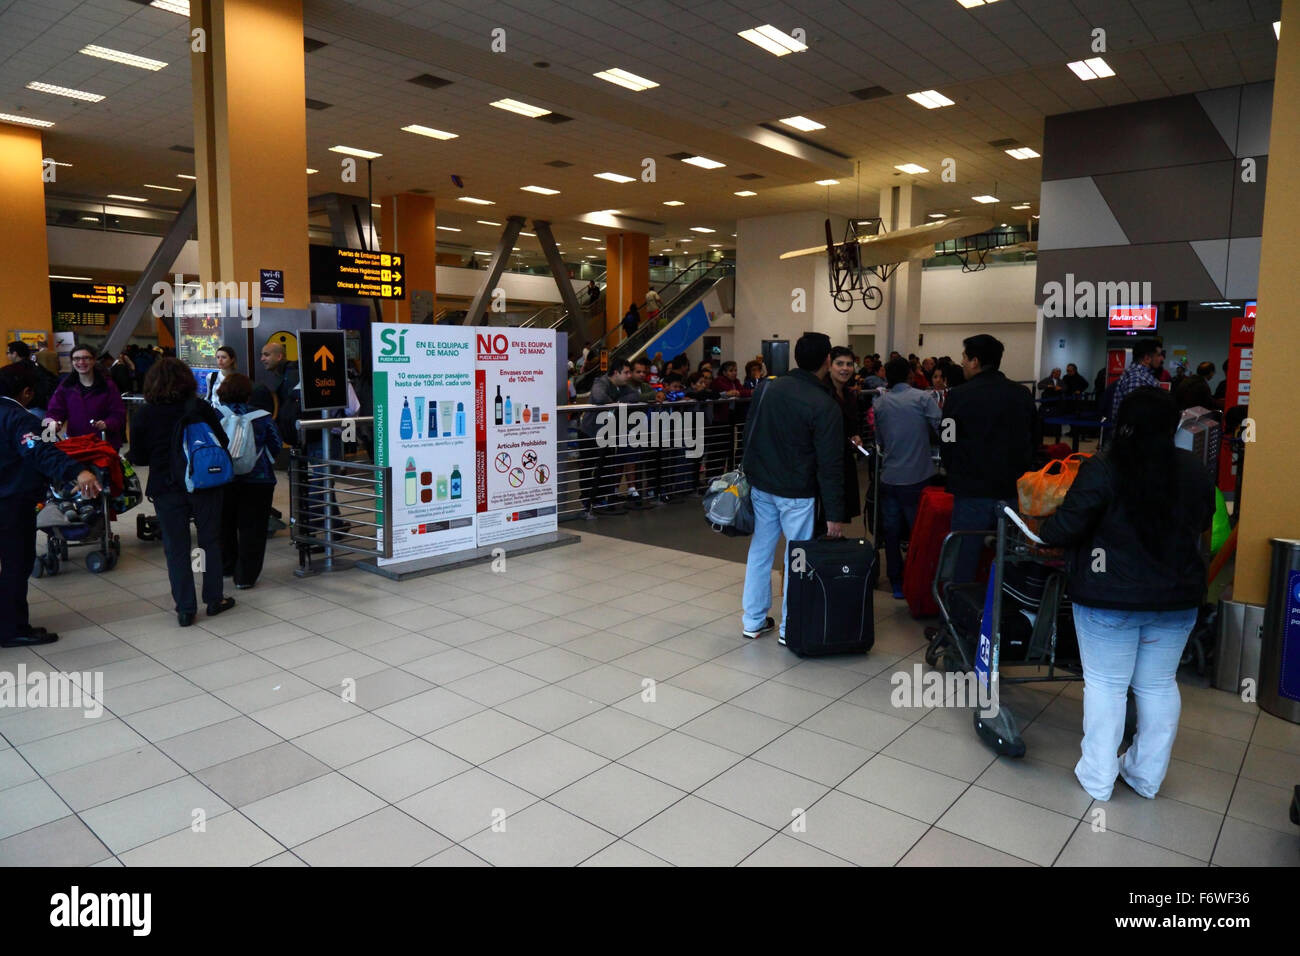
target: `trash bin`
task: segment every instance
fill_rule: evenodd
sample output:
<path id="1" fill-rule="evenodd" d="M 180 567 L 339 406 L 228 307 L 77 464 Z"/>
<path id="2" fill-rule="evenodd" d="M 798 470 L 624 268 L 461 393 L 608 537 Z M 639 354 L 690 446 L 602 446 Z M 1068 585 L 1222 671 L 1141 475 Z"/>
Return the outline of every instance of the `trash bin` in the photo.
<path id="1" fill-rule="evenodd" d="M 1258 697 L 1259 706 L 1271 714 L 1300 724 L 1300 540 L 1275 538 L 1270 541 L 1273 550 L 1268 598 L 1263 620 Z"/>

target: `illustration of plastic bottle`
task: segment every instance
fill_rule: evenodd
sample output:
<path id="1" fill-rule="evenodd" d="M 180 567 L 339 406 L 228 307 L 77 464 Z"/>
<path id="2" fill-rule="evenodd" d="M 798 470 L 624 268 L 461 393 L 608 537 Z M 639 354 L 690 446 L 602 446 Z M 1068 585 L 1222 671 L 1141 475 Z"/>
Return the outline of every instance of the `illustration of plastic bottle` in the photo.
<path id="1" fill-rule="evenodd" d="M 450 478 L 450 496 L 452 500 L 460 499 L 462 495 L 462 476 L 457 464 L 454 463 Z"/>
<path id="2" fill-rule="evenodd" d="M 416 468 L 413 458 L 408 457 L 405 472 L 405 501 L 408 506 L 417 504 L 418 496 L 418 484 Z"/>
<path id="3" fill-rule="evenodd" d="M 416 438 L 424 438 L 423 431 L 425 423 L 424 417 L 425 405 L 425 399 L 421 396 L 416 396 L 414 402 L 414 422 L 416 429 Z"/>
<path id="4" fill-rule="evenodd" d="M 503 424 L 503 406 L 501 392 L 501 387 L 498 383 L 494 406 L 494 412 L 495 424 L 499 425 Z"/>
<path id="5" fill-rule="evenodd" d="M 437 427 L 437 401 L 433 400 L 429 400 L 428 428 L 425 435 L 429 438 L 435 438 L 438 436 Z"/>
<path id="6" fill-rule="evenodd" d="M 466 422 L 464 406 L 464 402 L 457 402 L 455 418 L 455 435 L 463 438 L 466 434 Z"/>
<path id="7" fill-rule="evenodd" d="M 400 417 L 399 432 L 401 440 L 409 440 L 413 437 L 414 431 L 411 411 L 408 398 L 403 398 L 403 405 Z"/>
<path id="8" fill-rule="evenodd" d="M 436 480 L 436 498 L 440 501 L 447 500 L 448 496 L 448 478 L 444 475 L 439 475 Z"/>
<path id="9" fill-rule="evenodd" d="M 508 425 L 512 424 L 512 407 L 510 398 L 508 394 L 505 401 L 504 424 Z"/>

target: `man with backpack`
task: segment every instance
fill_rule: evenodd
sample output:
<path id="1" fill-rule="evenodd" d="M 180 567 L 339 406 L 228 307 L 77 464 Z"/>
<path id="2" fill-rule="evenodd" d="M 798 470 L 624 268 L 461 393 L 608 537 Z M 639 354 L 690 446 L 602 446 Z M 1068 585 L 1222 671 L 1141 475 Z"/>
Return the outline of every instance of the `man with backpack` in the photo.
<path id="1" fill-rule="evenodd" d="M 223 596 L 222 561 L 220 538 L 224 489 L 233 477 L 233 467 L 227 448 L 229 442 L 214 408 L 197 398 L 197 382 L 191 369 L 179 359 L 166 357 L 156 360 L 144 382 L 145 403 L 132 420 L 129 458 L 132 464 L 149 466 L 146 494 L 154 503 L 161 533 L 171 589 L 180 627 L 193 625 L 197 611 L 193 570 L 203 571 L 203 597 L 208 616 L 215 616 L 234 606 L 234 598 Z M 197 529 L 199 551 L 192 554 L 189 526 L 192 517 Z"/>

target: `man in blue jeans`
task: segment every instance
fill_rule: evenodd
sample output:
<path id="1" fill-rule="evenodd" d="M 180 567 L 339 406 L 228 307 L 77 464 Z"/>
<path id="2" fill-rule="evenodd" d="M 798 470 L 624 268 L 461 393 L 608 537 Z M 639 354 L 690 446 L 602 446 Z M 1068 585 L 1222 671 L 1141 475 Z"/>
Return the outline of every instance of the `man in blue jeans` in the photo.
<path id="1" fill-rule="evenodd" d="M 906 359 L 890 359 L 885 368 L 888 390 L 874 401 L 876 437 L 882 449 L 880 500 L 885 541 L 887 571 L 895 599 L 903 598 L 903 563 L 901 551 L 901 537 L 915 522 L 921 492 L 935 472 L 930 446 L 931 430 L 938 428 L 942 416 L 938 403 L 930 393 L 913 388 L 908 382 L 912 372 Z"/>
<path id="2" fill-rule="evenodd" d="M 843 491 L 844 444 L 843 415 L 820 379 L 829 370 L 831 345 L 828 335 L 808 332 L 795 343 L 796 369 L 776 379 L 767 380 L 757 389 L 748 418 L 742 466 L 750 484 L 755 523 L 744 582 L 742 636 L 753 639 L 777 626 L 768 612 L 772 603 L 771 574 L 775 550 L 782 533 L 787 541 L 806 540 L 812 536 L 816 495 L 820 492 L 827 520 L 827 538 L 841 538 L 845 511 Z M 787 546 L 779 642 L 785 643 L 789 561 Z"/>
<path id="3" fill-rule="evenodd" d="M 940 429 L 940 451 L 947 473 L 947 489 L 954 497 L 951 530 L 991 530 L 996 524 L 997 503 L 1001 500 L 1014 505 L 1017 501 L 1017 481 L 1031 466 L 1035 447 L 1036 409 L 1029 390 L 1007 379 L 999 369 L 1005 346 L 993 336 L 981 333 L 963 340 L 962 364 L 966 379 L 964 384 L 951 389 L 945 401 Z M 962 539 L 953 580 L 961 584 L 975 580 L 981 544 L 977 535 Z"/>

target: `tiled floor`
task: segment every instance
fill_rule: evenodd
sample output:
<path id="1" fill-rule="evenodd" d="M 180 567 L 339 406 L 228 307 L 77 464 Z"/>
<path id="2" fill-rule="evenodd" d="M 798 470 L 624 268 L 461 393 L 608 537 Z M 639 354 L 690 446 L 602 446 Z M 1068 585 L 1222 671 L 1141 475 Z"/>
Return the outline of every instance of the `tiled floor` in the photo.
<path id="1" fill-rule="evenodd" d="M 739 638 L 737 603 L 744 566 L 724 559 L 637 544 L 579 528 L 582 544 L 508 560 L 503 574 L 485 566 L 397 584 L 359 571 L 299 580 L 284 536 L 271 542 L 264 579 L 229 613 L 181 631 L 170 611 L 160 546 L 126 537 L 121 565 L 98 578 L 74 560 L 59 577 L 32 582 L 33 618 L 63 635 L 55 646 L 0 652 L 0 667 L 102 671 L 104 714 L 89 720 L 78 710 L 0 710 L 0 862 L 9 865 L 855 865 L 1300 865 L 1300 831 L 1286 819 L 1290 788 L 1300 781 L 1300 729 L 1221 692 L 1185 686 L 1181 732 L 1160 798 L 1146 802 L 1120 786 L 1109 803 L 1094 803 L 1072 778 L 1080 738 L 1081 686 L 1040 684 L 1013 691 L 1029 752 L 1023 760 L 998 759 L 975 738 L 967 710 L 891 707 L 889 675 L 922 659 L 922 630 L 895 601 L 878 594 L 876 647 L 865 657 L 802 662 L 769 637 L 752 643 Z"/>

